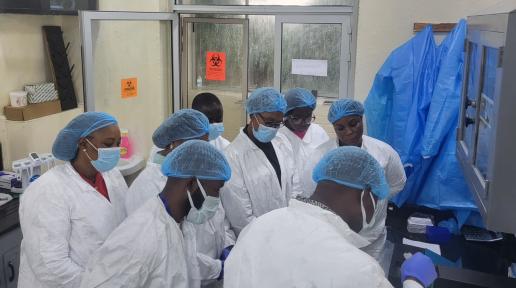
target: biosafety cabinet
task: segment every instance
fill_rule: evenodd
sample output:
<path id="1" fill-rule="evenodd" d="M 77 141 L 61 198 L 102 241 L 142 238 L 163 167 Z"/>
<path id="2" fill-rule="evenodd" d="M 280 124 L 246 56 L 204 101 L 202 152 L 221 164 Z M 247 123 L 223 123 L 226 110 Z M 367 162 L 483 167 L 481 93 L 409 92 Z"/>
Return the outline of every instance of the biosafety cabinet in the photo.
<path id="1" fill-rule="evenodd" d="M 457 154 L 470 189 L 474 196 L 487 228 L 498 232 L 516 233 L 516 10 L 509 13 L 468 17 L 468 28 L 466 44 L 465 63 L 460 119 L 457 136 Z"/>

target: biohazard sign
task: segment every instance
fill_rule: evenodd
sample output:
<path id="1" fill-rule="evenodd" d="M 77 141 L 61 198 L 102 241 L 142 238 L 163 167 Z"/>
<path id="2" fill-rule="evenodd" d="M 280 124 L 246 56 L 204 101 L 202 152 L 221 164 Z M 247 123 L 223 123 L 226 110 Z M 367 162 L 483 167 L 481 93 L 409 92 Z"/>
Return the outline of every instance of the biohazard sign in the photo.
<path id="1" fill-rule="evenodd" d="M 125 99 L 126 98 L 130 98 L 139 96 L 138 95 L 138 83 L 137 78 L 128 78 L 126 79 L 122 79 L 121 82 L 121 97 Z"/>
<path id="2" fill-rule="evenodd" d="M 226 54 L 223 52 L 207 52 L 206 57 L 206 80 L 219 81 L 226 81 Z"/>

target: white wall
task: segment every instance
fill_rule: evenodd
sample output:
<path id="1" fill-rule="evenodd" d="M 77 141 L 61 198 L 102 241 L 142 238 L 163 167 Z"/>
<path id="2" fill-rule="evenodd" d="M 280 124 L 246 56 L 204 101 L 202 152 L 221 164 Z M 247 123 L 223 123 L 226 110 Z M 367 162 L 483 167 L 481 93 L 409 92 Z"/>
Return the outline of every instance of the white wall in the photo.
<path id="1" fill-rule="evenodd" d="M 52 25 L 61 26 L 63 31 L 63 36 L 65 43 L 70 42 L 69 55 L 70 66 L 75 63 L 75 68 L 72 75 L 76 93 L 79 99 L 82 99 L 82 76 L 79 25 L 77 16 L 48 16 L 17 14 L 0 14 L 0 108 L 2 108 L 0 114 L 3 114 L 3 106 L 8 105 L 9 101 L 8 92 L 16 90 L 21 90 L 25 84 L 30 84 L 39 83 L 52 80 L 50 65 L 44 45 L 44 38 L 42 30 L 42 25 Z"/>
<path id="2" fill-rule="evenodd" d="M 170 61 L 170 42 L 171 28 L 169 23 L 161 23 L 153 21 L 99 21 L 93 27 L 94 80 L 95 110 L 109 113 L 116 117 L 121 128 L 127 128 L 136 154 L 146 157 L 152 145 L 152 135 L 154 131 L 171 112 L 172 102 L 170 98 L 172 85 L 171 81 Z M 99 10 L 112 11 L 130 11 L 161 12 L 168 11 L 169 0 L 100 0 L 99 5 Z M 134 77 L 138 78 L 138 96 L 134 98 L 121 99 L 121 79 Z"/>
<path id="3" fill-rule="evenodd" d="M 24 85 L 52 81 L 51 65 L 45 49 L 42 25 L 52 25 L 61 26 L 65 43 L 70 42 L 69 55 L 70 66 L 76 64 L 72 76 L 78 101 L 82 101 L 82 78 L 81 45 L 78 16 L 51 16 L 16 14 L 0 14 L 0 138 L 5 169 L 10 169 L 12 160 L 16 160 L 27 156 L 29 152 L 47 153 L 51 151 L 51 146 L 58 131 L 72 118 L 82 112 L 82 107 L 66 112 L 40 118 L 25 122 L 7 121 L 3 115 L 3 107 L 10 102 L 8 92 L 16 90 L 22 90 Z"/>
<path id="4" fill-rule="evenodd" d="M 470 15 L 476 15 L 510 11 L 516 9 L 516 0 L 414 0 L 360 0 L 359 5 L 357 49 L 355 79 L 355 99 L 364 101 L 370 89 L 376 73 L 384 62 L 392 50 L 396 48 L 413 36 L 413 23 L 418 22 L 455 22 Z"/>

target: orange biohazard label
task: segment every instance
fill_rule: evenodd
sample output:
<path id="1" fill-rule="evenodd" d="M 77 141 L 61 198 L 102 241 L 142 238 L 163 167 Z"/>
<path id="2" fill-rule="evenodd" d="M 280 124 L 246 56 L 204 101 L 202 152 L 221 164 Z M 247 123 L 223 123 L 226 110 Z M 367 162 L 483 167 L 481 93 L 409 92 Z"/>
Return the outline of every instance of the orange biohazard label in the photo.
<path id="1" fill-rule="evenodd" d="M 223 52 L 207 52 L 206 57 L 206 80 L 219 81 L 226 81 L 226 54 Z"/>
<path id="2" fill-rule="evenodd" d="M 126 98 L 130 98 L 139 96 L 138 95 L 138 87 L 137 78 L 128 78 L 126 79 L 122 79 L 121 82 L 121 97 L 125 99 Z"/>

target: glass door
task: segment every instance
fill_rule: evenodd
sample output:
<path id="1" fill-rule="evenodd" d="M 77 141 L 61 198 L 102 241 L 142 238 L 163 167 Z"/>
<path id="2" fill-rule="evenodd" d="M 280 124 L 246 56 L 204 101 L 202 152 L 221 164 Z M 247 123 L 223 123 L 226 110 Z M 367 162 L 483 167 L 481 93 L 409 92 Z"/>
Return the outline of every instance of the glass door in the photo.
<path id="1" fill-rule="evenodd" d="M 274 76 L 274 86 L 283 93 L 291 88 L 300 87 L 308 89 L 317 97 L 316 120 L 329 134 L 334 135 L 333 127 L 326 120 L 329 107 L 333 99 L 344 98 L 353 98 L 349 91 L 349 72 L 351 57 L 350 51 L 351 35 L 350 15 L 277 15 L 275 23 Z"/>
<path id="2" fill-rule="evenodd" d="M 350 22 L 350 16 L 319 16 L 309 15 L 289 16 L 282 15 L 276 16 L 275 49 L 275 86 L 283 92 L 293 87 L 303 87 L 313 91 L 316 97 L 335 98 L 343 98 L 348 97 L 348 80 L 350 56 L 350 37 L 351 31 Z"/>
<path id="3" fill-rule="evenodd" d="M 182 100 L 181 107 L 185 108 L 190 107 L 194 97 L 200 93 L 207 92 L 215 94 L 220 100 L 224 108 L 224 124 L 225 128 L 224 137 L 231 141 L 237 135 L 240 128 L 245 125 L 245 119 L 244 101 L 247 97 L 248 45 L 248 19 L 194 18 L 182 18 L 182 51 L 181 90 Z"/>
<path id="4" fill-rule="evenodd" d="M 178 29 L 175 15 L 171 13 L 119 12 L 102 12 L 82 11 L 80 15 L 83 41 L 83 50 L 85 101 L 86 111 L 102 111 L 113 115 L 118 119 L 120 127 L 128 129 L 128 135 L 132 142 L 132 149 L 134 154 L 146 158 L 152 146 L 152 133 L 172 111 L 173 105 L 173 91 L 178 89 L 177 85 L 173 85 L 173 75 L 178 75 L 178 71 L 172 71 L 173 63 L 178 61 L 178 49 L 171 44 L 176 41 L 173 36 L 173 31 Z"/>

